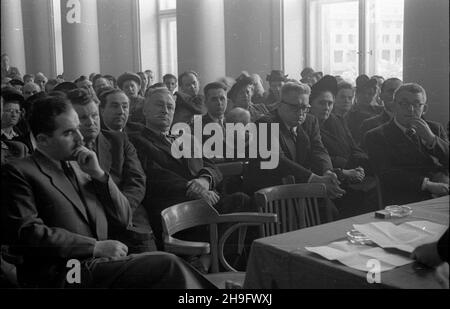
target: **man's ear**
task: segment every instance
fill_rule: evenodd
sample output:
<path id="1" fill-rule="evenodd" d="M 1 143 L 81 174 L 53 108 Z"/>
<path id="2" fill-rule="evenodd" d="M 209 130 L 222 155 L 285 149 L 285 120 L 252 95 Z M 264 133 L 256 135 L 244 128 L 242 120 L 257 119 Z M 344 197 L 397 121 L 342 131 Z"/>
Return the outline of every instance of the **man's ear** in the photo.
<path id="1" fill-rule="evenodd" d="M 44 146 L 48 145 L 48 140 L 49 136 L 43 133 L 39 133 L 36 137 L 36 141 L 40 144 L 44 145 Z"/>
<path id="2" fill-rule="evenodd" d="M 425 115 L 428 110 L 428 104 L 425 104 L 422 114 L 422 116 Z"/>

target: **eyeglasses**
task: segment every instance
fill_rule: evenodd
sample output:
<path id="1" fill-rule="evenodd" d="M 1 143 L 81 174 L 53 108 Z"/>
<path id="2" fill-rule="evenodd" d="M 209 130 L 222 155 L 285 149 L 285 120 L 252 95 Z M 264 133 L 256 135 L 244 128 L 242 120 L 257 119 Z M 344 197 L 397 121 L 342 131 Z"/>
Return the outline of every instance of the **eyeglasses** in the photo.
<path id="1" fill-rule="evenodd" d="M 410 109 L 412 107 L 415 111 L 419 110 L 425 106 L 427 104 L 415 103 L 411 104 L 407 102 L 398 102 L 399 106 L 404 109 Z"/>
<path id="2" fill-rule="evenodd" d="M 304 113 L 308 113 L 310 109 L 311 106 L 309 105 L 302 105 L 292 104 L 285 101 L 281 100 L 280 104 L 281 103 L 288 105 L 293 112 L 296 113 L 300 112 Z"/>

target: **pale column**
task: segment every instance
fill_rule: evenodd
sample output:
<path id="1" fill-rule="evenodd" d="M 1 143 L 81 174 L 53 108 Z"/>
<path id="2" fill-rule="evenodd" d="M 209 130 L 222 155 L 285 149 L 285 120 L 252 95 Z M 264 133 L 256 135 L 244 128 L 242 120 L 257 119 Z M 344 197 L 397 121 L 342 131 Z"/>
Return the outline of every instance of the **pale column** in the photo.
<path id="1" fill-rule="evenodd" d="M 11 63 L 11 66 L 17 67 L 22 75 L 25 73 L 26 68 L 25 53 L 23 29 L 21 1 L 15 0 L 1 0 L 1 52 L 9 55 Z"/>
<path id="2" fill-rule="evenodd" d="M 54 36 L 53 13 L 53 7 L 52 0 L 22 0 L 22 5 L 25 43 L 26 51 L 25 53 L 27 66 L 27 72 L 32 73 L 43 72 L 48 78 L 52 78 L 56 77 L 56 67 L 55 44 Z"/>
<path id="3" fill-rule="evenodd" d="M 225 46 L 224 23 L 224 5 L 223 0 L 177 0 L 177 31 L 178 73 L 188 70 L 193 70 L 199 73 L 202 85 L 216 80 L 221 77 L 225 76 Z"/>
<path id="4" fill-rule="evenodd" d="M 72 80 L 82 75 L 88 75 L 93 72 L 100 72 L 99 40 L 97 18 L 97 0 L 61 0 L 61 7 L 62 38 L 63 52 L 64 74 L 65 80 Z"/>

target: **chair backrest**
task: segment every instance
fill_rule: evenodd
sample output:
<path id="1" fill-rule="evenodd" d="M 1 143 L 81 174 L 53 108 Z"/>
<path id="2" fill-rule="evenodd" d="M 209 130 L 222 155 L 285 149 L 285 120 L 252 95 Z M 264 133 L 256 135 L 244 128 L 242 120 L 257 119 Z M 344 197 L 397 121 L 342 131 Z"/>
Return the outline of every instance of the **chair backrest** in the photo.
<path id="1" fill-rule="evenodd" d="M 287 184 L 265 188 L 255 192 L 255 200 L 260 212 L 277 214 L 278 219 L 278 223 L 266 223 L 263 227 L 263 235 L 268 236 L 276 234 L 283 233 L 311 226 L 321 224 L 319 208 L 319 199 L 327 199 L 326 185 L 318 183 L 311 184 Z M 323 204 L 326 206 L 327 201 Z"/>
<path id="2" fill-rule="evenodd" d="M 257 213 L 236 213 L 220 214 L 211 206 L 202 200 L 193 200 L 174 205 L 161 211 L 163 232 L 163 236 L 165 251 L 180 255 L 194 255 L 211 254 L 211 272 L 215 273 L 219 271 L 219 261 L 227 270 L 236 271 L 225 259 L 223 252 L 225 243 L 232 232 L 245 226 L 256 226 L 268 222 L 276 222 L 277 218 L 274 214 L 269 215 Z M 209 225 L 209 243 L 179 240 L 171 236 L 178 232 L 197 226 Z M 225 231 L 219 241 L 218 229 L 218 225 L 223 223 L 231 224 Z M 245 237 L 241 240 L 244 242 Z"/>

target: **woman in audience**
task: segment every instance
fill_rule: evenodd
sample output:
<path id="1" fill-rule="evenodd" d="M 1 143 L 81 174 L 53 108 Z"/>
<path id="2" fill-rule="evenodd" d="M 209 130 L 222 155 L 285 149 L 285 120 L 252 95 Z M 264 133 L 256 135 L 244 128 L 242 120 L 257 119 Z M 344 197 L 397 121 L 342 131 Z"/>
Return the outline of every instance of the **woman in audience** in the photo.
<path id="1" fill-rule="evenodd" d="M 227 112 L 231 111 L 234 107 L 240 107 L 249 111 L 251 116 L 251 121 L 254 122 L 261 117 L 268 114 L 270 112 L 264 104 L 253 104 L 252 99 L 254 92 L 254 80 L 250 77 L 244 76 L 239 78 L 233 86 L 228 93 L 229 103 L 228 101 Z"/>
<path id="2" fill-rule="evenodd" d="M 344 81 L 345 82 L 338 83 L 337 90 L 337 94 L 335 98 L 334 107 L 332 111 L 335 115 L 342 117 L 344 117 L 348 112 L 351 108 L 353 104 L 355 93 L 353 86 L 349 83 Z"/>
<path id="3" fill-rule="evenodd" d="M 140 78 L 141 79 L 140 90 L 140 95 L 143 96 L 144 96 L 147 89 L 149 85 L 148 84 L 148 80 L 147 75 L 143 72 L 137 72 L 137 74 Z"/>
<path id="4" fill-rule="evenodd" d="M 310 112 L 319 120 L 320 132 L 323 143 L 328 152 L 332 162 L 334 170 L 341 182 L 345 187 L 347 194 L 341 199 L 336 201 L 341 217 L 348 217 L 372 210 L 373 205 L 367 205 L 371 209 L 366 209 L 366 205 L 363 205 L 364 192 L 357 192 L 373 186 L 372 181 L 363 183 L 360 190 L 353 190 L 352 185 L 361 183 L 365 180 L 365 175 L 370 169 L 368 157 L 355 143 L 343 119 L 331 113 L 337 92 L 338 87 L 336 79 L 333 76 L 327 75 L 311 87 L 310 103 L 311 107 Z"/>

